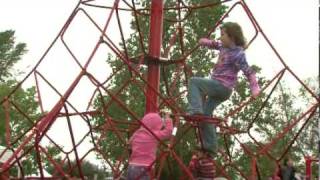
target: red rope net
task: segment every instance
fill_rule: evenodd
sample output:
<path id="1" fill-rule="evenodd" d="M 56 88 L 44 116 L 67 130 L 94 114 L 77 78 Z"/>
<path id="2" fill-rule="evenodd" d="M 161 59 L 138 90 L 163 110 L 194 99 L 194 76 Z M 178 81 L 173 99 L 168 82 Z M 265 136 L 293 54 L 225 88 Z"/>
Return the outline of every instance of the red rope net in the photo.
<path id="1" fill-rule="evenodd" d="M 265 157 L 276 165 L 285 156 L 292 145 L 315 113 L 316 109 L 319 105 L 319 100 L 313 91 L 300 80 L 285 63 L 262 30 L 244 1 L 224 1 L 217 3 L 198 5 L 188 5 L 182 1 L 177 1 L 176 6 L 164 7 L 164 11 L 176 11 L 179 17 L 175 19 L 163 18 L 166 22 L 171 22 L 176 31 L 172 34 L 167 47 L 163 49 L 163 58 L 156 58 L 147 53 L 146 45 L 143 41 L 144 34 L 139 24 L 139 18 L 152 16 L 150 9 L 139 9 L 135 3 L 131 2 L 115 0 L 111 6 L 100 5 L 97 1 L 80 1 L 55 39 L 32 70 L 1 103 L 6 114 L 7 134 L 7 146 L 0 155 L 2 161 L 1 168 L 3 176 L 11 168 L 17 165 L 24 179 L 26 169 L 21 161 L 34 155 L 36 167 L 41 179 L 53 179 L 68 178 L 71 172 L 78 171 L 79 177 L 84 178 L 83 162 L 96 156 L 104 161 L 99 162 L 108 167 L 115 179 L 126 172 L 129 151 L 127 147 L 127 141 L 133 131 L 140 125 L 141 113 L 135 111 L 133 107 L 121 98 L 130 87 L 136 87 L 148 97 L 147 89 L 157 96 L 159 103 L 150 101 L 151 105 L 160 109 L 167 109 L 171 111 L 174 123 L 178 133 L 167 142 L 160 142 L 159 152 L 154 163 L 153 177 L 160 179 L 165 170 L 168 177 L 175 178 L 172 173 L 174 168 L 180 171 L 180 179 L 192 179 L 191 173 L 188 169 L 188 164 L 181 149 L 187 146 L 186 134 L 194 134 L 194 144 L 199 143 L 198 117 L 191 118 L 185 115 L 185 108 L 178 103 L 187 97 L 186 89 L 179 89 L 178 83 L 186 84 L 188 79 L 192 74 L 192 67 L 188 66 L 186 61 L 193 53 L 199 49 L 198 45 L 190 49 L 186 49 L 184 43 L 184 28 L 183 23 L 194 12 L 204 8 L 218 6 L 227 2 L 232 4 L 207 34 L 208 37 L 235 8 L 241 8 L 247 16 L 255 30 L 254 36 L 250 39 L 248 48 L 259 34 L 265 39 L 269 47 L 274 51 L 280 62 L 282 67 L 265 85 L 261 90 L 268 93 L 257 113 L 255 111 L 246 127 L 238 128 L 232 125 L 231 121 L 248 106 L 256 100 L 249 98 L 232 107 L 224 117 L 216 117 L 203 120 L 215 124 L 223 141 L 219 149 L 215 163 L 218 175 L 231 179 L 231 172 L 245 179 L 257 178 L 263 176 L 259 172 L 259 159 Z M 283 130 L 266 142 L 260 142 L 254 129 L 259 116 L 264 109 L 275 88 L 283 77 L 286 71 L 307 90 L 316 102 L 308 106 L 304 112 L 291 119 Z M 33 117 L 16 103 L 14 97 L 19 88 L 31 81 L 35 85 L 38 99 L 38 104 L 41 115 L 33 122 Z M 140 38 L 139 44 L 141 51 L 140 55 L 130 56 L 126 43 L 122 12 L 130 12 L 134 17 L 134 22 Z M 86 31 L 77 28 L 76 24 L 81 17 L 96 34 L 88 44 L 87 52 L 78 51 L 76 46 L 70 41 L 82 41 L 85 37 L 72 38 L 73 31 Z M 107 71 L 105 67 L 101 68 L 97 61 L 104 61 L 99 56 L 103 51 L 109 52 L 118 58 L 120 66 L 112 71 L 108 76 L 95 74 L 94 69 L 100 67 L 103 71 Z M 146 77 L 145 66 L 150 64 L 163 68 L 161 72 L 164 93 L 160 93 Z M 12 110 L 28 122 L 29 127 L 14 136 L 10 135 L 10 114 Z M 234 160 L 234 154 L 231 150 L 227 139 L 231 139 L 238 144 L 237 151 L 247 158 L 251 168 L 246 170 Z M 64 87 L 54 81 L 53 75 L 48 74 L 48 67 L 56 69 L 55 74 L 73 73 L 72 77 L 66 80 L 58 80 L 64 82 Z M 292 138 L 287 142 L 286 148 L 276 156 L 271 151 L 279 140 L 285 137 L 289 132 Z M 112 86 L 112 81 L 121 71 L 125 71 L 129 74 L 121 86 L 115 91 Z M 114 104 L 124 113 L 128 114 L 128 119 L 118 119 L 113 117 L 110 109 Z M 171 49 L 176 45 L 180 46 L 181 56 L 175 59 L 168 59 Z M 57 133 L 52 134 L 50 130 L 62 122 L 66 123 L 60 131 L 65 133 L 57 139 Z M 61 52 L 54 47 L 61 45 L 65 59 L 53 59 L 51 52 Z M 44 170 L 45 163 L 54 168 L 52 177 L 46 177 Z M 105 17 L 102 24 L 92 10 L 102 9 Z M 57 150 L 59 155 L 58 159 L 52 156 L 45 144 L 49 144 Z M 173 79 L 168 80 L 165 68 L 174 68 Z M 103 118 L 103 123 L 95 124 L 90 121 L 96 118 Z M 112 29 L 118 29 L 118 36 L 114 37 L 111 33 Z M 70 138 L 69 147 L 60 144 Z M 94 108 L 97 98 L 102 108 Z M 79 135 L 79 127 L 85 127 L 83 133 Z M 106 143 L 116 148 L 103 148 Z M 85 90 L 90 93 L 84 96 L 80 93 Z M 74 67 L 75 71 L 69 68 L 64 70 L 64 66 Z M 75 159 L 76 163 L 72 164 L 70 159 Z M 248 145 L 248 138 L 253 146 Z M 66 169 L 63 164 L 69 164 Z M 50 100 L 49 95 L 55 97 Z M 173 167 L 172 162 L 178 166 Z M 121 47 L 116 43 L 121 42 Z"/>

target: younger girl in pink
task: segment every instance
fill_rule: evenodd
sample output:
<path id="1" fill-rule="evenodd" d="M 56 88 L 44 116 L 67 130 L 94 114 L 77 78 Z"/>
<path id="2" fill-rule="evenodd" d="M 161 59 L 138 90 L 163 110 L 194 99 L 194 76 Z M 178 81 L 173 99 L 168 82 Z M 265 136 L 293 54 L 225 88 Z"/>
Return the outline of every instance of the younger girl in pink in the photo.
<path id="1" fill-rule="evenodd" d="M 137 130 L 135 132 L 130 139 L 129 142 L 131 146 L 132 152 L 129 159 L 129 165 L 128 169 L 127 180 L 150 180 L 150 171 L 153 165 L 156 158 L 156 152 L 158 144 L 158 139 L 162 140 L 170 137 L 173 128 L 172 121 L 169 116 L 169 114 L 166 114 L 164 124 L 164 128 L 160 115 L 157 113 L 148 113 L 143 117 L 142 122 L 149 130 L 148 130 L 142 126 Z M 153 134 L 150 132 L 152 130 Z"/>

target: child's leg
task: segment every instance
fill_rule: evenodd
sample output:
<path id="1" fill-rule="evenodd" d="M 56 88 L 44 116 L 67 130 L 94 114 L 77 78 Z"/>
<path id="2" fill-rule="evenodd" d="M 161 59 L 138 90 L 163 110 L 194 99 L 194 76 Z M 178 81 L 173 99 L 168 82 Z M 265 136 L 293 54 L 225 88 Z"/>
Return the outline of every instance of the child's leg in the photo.
<path id="1" fill-rule="evenodd" d="M 208 93 L 209 95 L 206 102 L 204 104 L 204 114 L 207 116 L 211 117 L 214 110 L 221 103 L 229 98 L 232 92 L 232 91 L 228 89 L 223 86 L 218 82 L 216 80 L 212 80 L 210 90 L 212 90 Z M 217 145 L 217 140 L 216 127 L 214 124 L 205 122 L 201 122 L 199 125 L 201 137 L 203 142 L 203 148 L 209 151 L 214 152 L 216 151 Z"/>
<path id="2" fill-rule="evenodd" d="M 217 146 L 216 127 L 213 123 L 205 122 L 200 122 L 199 125 L 200 134 L 202 142 L 203 147 L 205 150 L 214 152 L 216 150 Z M 215 108 L 219 103 L 220 105 L 220 100 L 219 102 L 209 97 L 208 97 L 207 101 L 204 104 L 204 115 L 211 117 L 212 115 L 212 111 L 208 111 L 208 108 Z"/>
<path id="3" fill-rule="evenodd" d="M 190 114 L 202 114 L 204 113 L 203 106 L 203 96 L 208 95 L 213 96 L 211 95 L 216 93 L 216 91 L 220 91 L 220 89 L 218 86 L 219 85 L 217 81 L 211 79 L 205 78 L 196 77 L 192 77 L 191 79 L 190 77 L 188 88 L 188 94 L 189 110 Z M 218 88 L 216 88 L 217 85 Z"/>
<path id="4" fill-rule="evenodd" d="M 204 89 L 200 87 L 204 86 L 202 84 L 203 78 L 197 77 L 191 77 L 188 84 L 188 100 L 189 106 L 188 110 L 191 115 L 194 114 L 201 114 L 203 113 L 202 106 L 202 100 L 203 94 L 204 92 L 200 89 Z"/>
<path id="5" fill-rule="evenodd" d="M 217 139 L 216 128 L 214 124 L 206 122 L 201 122 L 199 123 L 200 135 L 202 137 L 200 137 L 202 141 L 203 149 L 212 153 L 216 151 L 217 145 Z"/>
<path id="6" fill-rule="evenodd" d="M 148 168 L 143 166 L 137 166 L 129 165 L 128 167 L 127 176 L 127 180 L 150 180 L 148 173 Z"/>

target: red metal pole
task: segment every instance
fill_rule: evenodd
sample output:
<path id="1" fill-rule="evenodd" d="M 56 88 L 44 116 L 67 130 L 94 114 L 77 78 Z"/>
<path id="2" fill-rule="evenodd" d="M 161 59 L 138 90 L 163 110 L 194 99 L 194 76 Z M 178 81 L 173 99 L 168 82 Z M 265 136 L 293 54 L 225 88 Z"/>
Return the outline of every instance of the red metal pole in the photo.
<path id="1" fill-rule="evenodd" d="M 6 139 L 5 137 L 7 147 L 11 147 L 11 134 L 10 119 L 10 114 L 9 101 L 7 97 L 5 97 L 6 101 L 5 99 L 3 106 L 4 104 L 5 117 L 6 136 L 5 134 Z"/>
<path id="2" fill-rule="evenodd" d="M 152 0 L 151 9 L 150 26 L 150 30 L 149 35 L 150 33 L 149 48 L 149 55 L 153 57 L 158 58 L 160 57 L 162 40 L 163 15 L 163 0 Z M 151 89 L 153 88 L 157 91 L 159 90 L 160 68 L 158 64 L 156 63 L 149 63 L 148 66 L 148 71 L 147 78 L 148 82 L 152 88 L 148 86 L 147 88 L 146 105 L 146 113 L 151 112 L 158 112 L 158 99 L 157 94 Z"/>
<path id="3" fill-rule="evenodd" d="M 252 157 L 251 164 L 251 173 L 252 171 L 251 178 L 252 180 L 257 179 L 257 170 L 256 165 L 257 167 L 256 162 L 256 158 L 254 157 Z"/>
<path id="4" fill-rule="evenodd" d="M 306 166 L 306 178 L 305 176 L 306 180 L 311 180 L 312 174 L 312 165 L 311 167 L 312 162 L 312 158 L 310 156 L 306 156 L 305 158 Z"/>

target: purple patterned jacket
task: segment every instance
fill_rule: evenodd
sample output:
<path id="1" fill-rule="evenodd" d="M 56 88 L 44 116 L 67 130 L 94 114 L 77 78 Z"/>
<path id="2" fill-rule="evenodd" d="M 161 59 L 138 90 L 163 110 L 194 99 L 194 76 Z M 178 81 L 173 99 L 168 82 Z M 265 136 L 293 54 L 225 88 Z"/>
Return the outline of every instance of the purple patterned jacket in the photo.
<path id="1" fill-rule="evenodd" d="M 242 47 L 237 46 L 230 48 L 226 48 L 221 45 L 221 43 L 216 41 L 205 38 L 202 38 L 199 43 L 203 46 L 210 48 L 215 49 L 220 51 L 218 61 L 212 70 L 211 74 L 211 78 L 217 80 L 223 84 L 226 88 L 233 89 L 236 85 L 238 72 L 241 70 L 247 78 L 250 84 L 250 88 L 252 92 L 256 91 L 260 92 L 260 89 L 256 79 L 255 72 L 251 69 L 246 60 L 246 56 Z"/>

